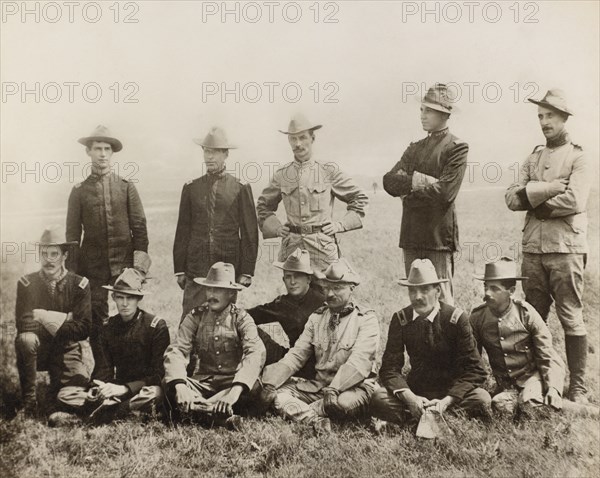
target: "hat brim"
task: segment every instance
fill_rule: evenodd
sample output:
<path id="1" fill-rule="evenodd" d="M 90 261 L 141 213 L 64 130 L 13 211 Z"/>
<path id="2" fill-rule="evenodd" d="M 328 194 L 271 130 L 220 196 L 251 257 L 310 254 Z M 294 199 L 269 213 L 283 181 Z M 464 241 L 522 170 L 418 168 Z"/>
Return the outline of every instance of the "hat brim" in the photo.
<path id="1" fill-rule="evenodd" d="M 313 131 L 322 128 L 322 125 L 316 125 L 302 130 L 301 130 L 293 132 L 288 131 L 278 130 L 280 133 L 288 135 L 297 134 L 301 133 L 305 131 Z"/>
<path id="2" fill-rule="evenodd" d="M 44 242 L 37 241 L 33 242 L 30 242 L 30 244 L 40 247 L 43 246 L 75 246 L 79 244 L 77 241 L 57 242 Z"/>
<path id="3" fill-rule="evenodd" d="M 245 288 L 241 285 L 236 283 L 214 282 L 209 282 L 204 278 L 194 278 L 193 281 L 198 284 L 205 287 L 219 288 L 226 289 L 237 290 L 239 291 Z"/>
<path id="4" fill-rule="evenodd" d="M 284 262 L 282 262 L 274 261 L 272 265 L 277 268 L 284 270 L 284 271 L 293 272 L 303 273 L 309 275 L 314 275 L 314 271 L 312 269 L 307 271 L 303 269 L 286 267 Z"/>
<path id="5" fill-rule="evenodd" d="M 87 143 L 91 141 L 105 142 L 111 144 L 113 152 L 118 152 L 123 149 L 123 145 L 118 139 L 110 137 L 98 136 L 93 136 L 89 137 L 85 137 L 78 139 L 79 143 L 87 147 Z"/>
<path id="6" fill-rule="evenodd" d="M 529 98 L 528 101 L 539 106 L 540 106 L 554 110 L 569 115 L 573 115 L 573 113 L 567 109 L 563 109 L 552 104 L 541 100 L 536 100 Z"/>
<path id="7" fill-rule="evenodd" d="M 129 295 L 140 297 L 142 297 L 146 295 L 151 294 L 151 292 L 134 290 L 132 289 L 117 289 L 112 286 L 104 285 L 101 287 L 109 291 L 126 294 Z"/>
<path id="8" fill-rule="evenodd" d="M 452 109 L 449 109 L 441 105 L 421 100 L 421 104 L 431 109 L 441 112 L 449 114 L 451 114 L 457 111 L 457 110 L 453 105 Z"/>
<path id="9" fill-rule="evenodd" d="M 402 279 L 397 281 L 398 284 L 409 287 L 411 286 L 415 287 L 429 285 L 434 285 L 448 282 L 450 280 L 448 279 L 439 279 L 436 281 L 431 281 L 420 283 L 412 283 L 405 279 Z"/>
<path id="10" fill-rule="evenodd" d="M 319 271 L 315 271 L 314 276 L 319 280 L 323 280 L 332 283 L 344 283 L 358 285 L 360 284 L 360 281 L 356 280 L 351 280 L 343 279 L 343 278 L 338 280 L 327 278 L 325 274 Z"/>
<path id="11" fill-rule="evenodd" d="M 203 139 L 194 138 L 193 140 L 196 144 L 201 146 L 204 147 L 215 149 L 228 149 L 226 150 L 233 149 L 238 149 L 238 147 L 234 145 L 211 145 L 204 143 Z"/>
<path id="12" fill-rule="evenodd" d="M 473 274 L 473 277 L 478 280 L 482 281 L 503 280 L 527 280 L 528 278 L 529 277 L 519 276 L 515 276 L 493 277 L 486 277 L 482 275 Z"/>

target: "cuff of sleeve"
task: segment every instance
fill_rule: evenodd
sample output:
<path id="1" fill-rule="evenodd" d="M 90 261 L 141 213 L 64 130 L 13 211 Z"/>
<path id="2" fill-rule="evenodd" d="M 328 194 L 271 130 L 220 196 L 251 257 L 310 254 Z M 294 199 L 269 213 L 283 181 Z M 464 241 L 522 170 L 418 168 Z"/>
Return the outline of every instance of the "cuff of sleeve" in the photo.
<path id="1" fill-rule="evenodd" d="M 544 202 L 549 198 L 547 191 L 547 183 L 542 181 L 528 182 L 525 188 L 527 197 L 527 198 L 532 208 L 536 209 L 535 208 Z"/>
<path id="2" fill-rule="evenodd" d="M 150 267 L 152 262 L 150 257 L 147 253 L 143 251 L 135 250 L 133 257 L 133 267 L 137 270 L 143 273 L 144 275 L 148 273 Z"/>
<path id="3" fill-rule="evenodd" d="M 348 210 L 340 223 L 343 230 L 339 232 L 349 231 L 362 228 L 362 221 L 360 216 L 357 212 L 352 210 Z"/>
<path id="4" fill-rule="evenodd" d="M 521 188 L 516 194 L 521 204 L 522 208 L 522 210 L 532 210 L 533 208 L 528 198 L 526 188 Z"/>
<path id="5" fill-rule="evenodd" d="M 185 272 L 178 272 L 174 274 L 177 278 L 177 276 L 185 275 Z"/>
<path id="6" fill-rule="evenodd" d="M 271 214 L 271 215 L 264 219 L 261 229 L 264 239 L 274 238 L 278 237 L 277 233 L 282 224 L 276 216 L 275 214 Z"/>

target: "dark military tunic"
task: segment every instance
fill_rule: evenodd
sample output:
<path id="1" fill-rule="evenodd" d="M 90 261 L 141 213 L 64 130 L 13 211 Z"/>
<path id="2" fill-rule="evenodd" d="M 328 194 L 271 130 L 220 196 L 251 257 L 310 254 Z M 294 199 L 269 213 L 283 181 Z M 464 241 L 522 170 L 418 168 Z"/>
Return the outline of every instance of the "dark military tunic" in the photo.
<path id="1" fill-rule="evenodd" d="M 187 273 L 189 278 L 204 277 L 215 262 L 221 261 L 233 264 L 237 274 L 253 275 L 258 252 L 258 228 L 255 207 L 251 187 L 247 184 L 243 185 L 233 176 L 227 173 L 206 174 L 185 184 L 182 191 L 176 232 L 173 249 L 174 273 Z"/>
<path id="2" fill-rule="evenodd" d="M 280 324 L 288 338 L 290 347 L 293 347 L 304 329 L 310 315 L 324 303 L 325 295 L 318 289 L 311 285 L 304 297 L 298 298 L 287 294 L 281 295 L 271 302 L 247 309 L 257 325 L 266 324 L 276 322 Z M 282 359 L 289 349 L 278 344 L 268 335 L 259 328 L 259 334 L 265 345 L 267 352 L 266 365 L 270 364 Z M 314 377 L 314 355 L 303 369 L 307 376 Z M 304 372 L 301 376 L 305 376 Z"/>
<path id="3" fill-rule="evenodd" d="M 403 197 L 403 208 L 400 239 L 400 247 L 407 249 L 449 251 L 456 251 L 459 243 L 458 228 L 454 202 L 460 189 L 467 165 L 468 145 L 446 130 L 430 134 L 427 138 L 410 144 L 400 160 L 383 178 L 383 186 L 387 193 L 395 197 Z M 436 183 L 419 190 L 412 191 L 412 175 L 416 171 L 438 179 Z M 407 175 L 396 174 L 401 168 Z"/>
<path id="4" fill-rule="evenodd" d="M 31 332 L 44 334 L 42 325 L 33 319 L 33 309 L 42 309 L 71 314 L 58 330 L 53 340 L 54 345 L 64 346 L 71 342 L 76 342 L 84 340 L 89 336 L 91 324 L 91 309 L 89 281 L 85 278 L 68 271 L 64 278 L 57 283 L 54 296 L 50 293 L 40 271 L 23 276 L 17 284 L 16 314 L 16 324 L 18 333 Z"/>
<path id="5" fill-rule="evenodd" d="M 389 328 L 388 339 L 379 374 L 381 382 L 392 395 L 395 390 L 409 388 L 418 395 L 427 396 L 449 395 L 461 399 L 472 390 L 483 385 L 487 378 L 475 342 L 468 317 L 465 313 L 440 301 L 440 310 L 432 322 L 425 318 L 413 319 L 413 307 L 409 306 L 393 315 Z M 404 350 L 409 354 L 411 369 L 406 379 L 401 373 L 405 363 Z"/>
<path id="6" fill-rule="evenodd" d="M 108 322 L 103 328 L 100 336 L 101 352 L 94 375 L 95 379 L 127 386 L 133 395 L 137 394 L 143 386 L 159 385 L 164 375 L 163 355 L 170 342 L 169 332 L 165 321 L 138 308 L 135 317 L 128 322 L 124 322 L 119 314 L 109 318 Z"/>
<path id="7" fill-rule="evenodd" d="M 112 277 L 120 274 L 123 268 L 133 266 L 133 251 L 148 252 L 148 238 L 144 210 L 139 196 L 134 184 L 112 173 L 101 175 L 93 173 L 73 188 L 69 198 L 66 225 L 66 240 L 81 243 L 77 267 L 78 273 L 105 283 Z"/>

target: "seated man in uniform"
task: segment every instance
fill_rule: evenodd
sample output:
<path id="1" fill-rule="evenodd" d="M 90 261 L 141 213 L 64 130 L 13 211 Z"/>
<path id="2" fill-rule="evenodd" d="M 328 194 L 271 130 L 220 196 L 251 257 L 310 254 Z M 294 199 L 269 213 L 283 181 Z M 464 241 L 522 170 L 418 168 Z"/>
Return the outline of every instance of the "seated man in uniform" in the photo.
<path id="1" fill-rule="evenodd" d="M 502 257 L 499 261 L 486 264 L 484 276 L 474 276 L 479 280 L 484 281 L 485 303 L 473 309 L 470 319 L 479 350 L 486 349 L 491 368 L 497 383 L 497 388 L 492 399 L 492 406 L 495 410 L 512 414 L 517 410 L 517 406 L 543 407 L 558 410 L 564 407 L 565 411 L 599 413 L 597 408 L 571 402 L 562 398 L 565 374 L 564 364 L 552 344 L 552 337 L 548 327 L 539 314 L 529 303 L 513 298 L 517 280 L 526 280 L 516 273 L 516 265 L 510 258 Z"/>
<path id="2" fill-rule="evenodd" d="M 164 356 L 165 377 L 164 381 L 168 403 L 175 419 L 189 418 L 212 419 L 213 423 L 224 424 L 233 429 L 239 429 L 243 421 L 238 414 L 241 401 L 248 403 L 251 391 L 254 387 L 265 361 L 265 348 L 259 337 L 255 323 L 247 312 L 236 307 L 237 292 L 244 287 L 235 282 L 235 271 L 232 264 L 217 262 L 210 269 L 206 278 L 194 278 L 195 282 L 206 288 L 206 302 L 190 311 L 180 324 L 174 343 L 169 346 Z M 186 367 L 193 352 L 199 359 L 191 378 L 187 376 Z"/>
<path id="3" fill-rule="evenodd" d="M 352 292 L 360 282 L 359 277 L 343 258 L 327 267 L 324 272 L 315 274 L 322 284 L 326 296 L 325 305 L 316 310 L 309 318 L 302 334 L 282 360 L 265 368 L 262 380 L 261 400 L 263 404 L 272 404 L 277 413 L 292 420 L 310 423 L 319 431 L 329 432 L 331 427 L 329 418 L 342 419 L 356 417 L 366 412 L 375 384 L 369 378 L 373 372 L 379 340 L 379 323 L 374 311 L 358 306 L 352 299 Z M 316 360 L 315 373 L 311 380 L 296 380 L 292 378 L 314 354 Z"/>
<path id="4" fill-rule="evenodd" d="M 110 318 L 100 333 L 100 352 L 93 377 L 96 387 L 91 389 L 88 400 L 99 404 L 113 404 L 117 406 L 106 406 L 106 412 L 100 415 L 106 420 L 114 418 L 117 413 L 124 414 L 129 411 L 151 412 L 161 405 L 163 396 L 160 385 L 164 374 L 163 359 L 164 353 L 170 342 L 169 332 L 166 321 L 139 308 L 139 304 L 146 292 L 143 288 L 144 279 L 136 269 L 126 268 L 116 280 L 114 286 L 102 286 L 112 292 L 112 297 L 117 306 L 118 314 Z"/>
<path id="5" fill-rule="evenodd" d="M 411 418 L 419 419 L 426 408 L 430 408 L 442 415 L 449 407 L 458 407 L 474 415 L 479 414 L 489 417 L 490 395 L 481 387 L 487 378 L 473 336 L 468 317 L 464 312 L 439 300 L 441 291 L 440 283 L 448 279 L 439 279 L 433 265 L 429 259 L 416 259 L 411 266 L 408 279 L 399 281 L 401 285 L 407 286 L 411 305 L 394 314 L 390 323 L 387 343 L 379 375 L 382 386 L 376 391 L 371 402 L 371 414 L 376 418 L 401 424 L 409 422 Z M 405 363 L 405 349 L 410 359 L 411 370 L 406 378 L 401 374 Z"/>
<path id="6" fill-rule="evenodd" d="M 50 380 L 49 396 L 57 402 L 49 404 L 49 425 L 64 418 L 64 414 L 83 404 L 85 393 L 93 366 L 93 361 L 88 340 L 91 324 L 91 301 L 89 281 L 67 270 L 65 265 L 69 252 L 63 229 L 59 226 L 51 226 L 45 230 L 39 243 L 41 266 L 39 271 L 22 277 L 18 282 L 15 314 L 16 318 L 17 336 L 15 342 L 17 365 L 21 387 L 24 415 L 36 416 L 38 412 L 36 393 L 37 370 L 49 371 Z"/>
<path id="7" fill-rule="evenodd" d="M 274 262 L 273 265 L 283 270 L 283 281 L 288 293 L 279 296 L 271 302 L 253 307 L 247 310 L 257 325 L 266 324 L 275 322 L 280 324 L 288 339 L 292 348 L 300 336 L 309 317 L 315 310 L 323 304 L 325 297 L 321 290 L 313 281 L 313 271 L 310 264 L 310 256 L 308 251 L 297 248 L 284 262 Z M 272 339 L 272 335 L 258 328 L 259 334 L 265 345 L 267 353 L 266 360 L 266 365 L 277 362 L 290 350 Z M 314 376 L 314 355 L 296 375 L 305 378 Z"/>

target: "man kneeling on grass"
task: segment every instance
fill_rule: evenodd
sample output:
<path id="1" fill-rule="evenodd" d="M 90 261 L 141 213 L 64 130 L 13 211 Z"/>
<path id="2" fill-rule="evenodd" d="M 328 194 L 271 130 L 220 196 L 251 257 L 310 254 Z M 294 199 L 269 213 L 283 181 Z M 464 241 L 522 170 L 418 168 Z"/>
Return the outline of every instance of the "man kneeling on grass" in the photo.
<path id="1" fill-rule="evenodd" d="M 516 273 L 516 265 L 510 258 L 502 257 L 498 262 L 486 264 L 484 275 L 474 277 L 484 282 L 484 299 L 485 303 L 473 309 L 470 319 L 476 341 L 480 351 L 485 347 L 491 368 L 497 383 L 497 388 L 492 399 L 492 406 L 497 412 L 513 414 L 519 406 L 521 412 L 531 412 L 534 408 L 559 410 L 564 407 L 565 411 L 598 414 L 598 409 L 562 399 L 565 374 L 564 364 L 552 344 L 552 337 L 548 327 L 539 314 L 529 303 L 513 298 L 516 288 L 516 280 L 527 280 Z"/>
<path id="2" fill-rule="evenodd" d="M 118 314 L 109 318 L 108 323 L 101 329 L 99 353 L 93 378 L 96 386 L 90 390 L 88 401 L 97 404 L 94 415 L 98 420 L 107 421 L 118 416 L 123 416 L 132 411 L 153 413 L 162 405 L 163 395 L 160 385 L 164 374 L 163 355 L 170 342 L 169 331 L 165 321 L 139 308 L 139 303 L 147 292 L 143 288 L 144 277 L 135 269 L 127 268 L 116 280 L 114 286 L 102 286 L 112 292 L 112 297 L 117 306 Z"/>
<path id="3" fill-rule="evenodd" d="M 204 287 L 206 292 L 206 302 L 195 308 L 185 316 L 179 327 L 174 343 L 167 350 L 164 356 L 166 397 L 174 420 L 189 419 L 227 426 L 238 431 L 242 425 L 242 419 L 237 413 L 243 404 L 249 405 L 252 390 L 264 365 L 266 353 L 255 324 L 249 314 L 235 305 L 237 294 L 243 287 L 235 282 L 235 271 L 232 264 L 217 262 L 210 269 L 206 278 L 195 278 L 194 281 Z M 186 368 L 191 354 L 195 354 L 199 358 L 191 377 L 187 376 Z"/>
<path id="4" fill-rule="evenodd" d="M 468 317 L 464 312 L 439 300 L 441 292 L 440 284 L 447 279 L 438 279 L 434 266 L 428 259 L 416 259 L 411 266 L 408 279 L 399 281 L 401 285 L 407 286 L 411 305 L 394 314 L 390 323 L 387 343 L 379 375 L 383 387 L 376 391 L 371 402 L 371 413 L 375 418 L 402 424 L 421 417 L 425 410 L 431 409 L 441 415 L 450 407 L 460 408 L 472 415 L 489 416 L 490 396 L 482 387 L 487 378 L 473 336 Z M 401 373 L 405 363 L 405 349 L 410 359 L 411 369 L 406 379 Z"/>
<path id="5" fill-rule="evenodd" d="M 323 272 L 314 274 L 321 281 L 325 296 L 325 306 L 319 308 L 310 316 L 302 334 L 287 354 L 277 363 L 267 366 L 263 374 L 261 400 L 264 405 L 272 404 L 277 413 L 294 421 L 311 422 L 317 431 L 328 433 L 331 429 L 329 418 L 342 419 L 356 417 L 366 412 L 374 386 L 373 381 L 368 379 L 371 375 L 375 364 L 376 352 L 379 341 L 379 324 L 375 313 L 371 310 L 360 307 L 352 301 L 352 292 L 361 279 L 343 258 L 332 264 Z M 314 355 L 316 360 L 315 374 L 312 380 L 299 380 L 291 377 Z"/>

